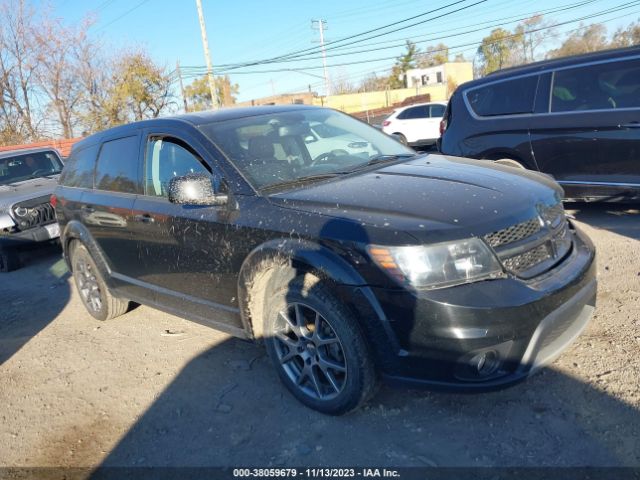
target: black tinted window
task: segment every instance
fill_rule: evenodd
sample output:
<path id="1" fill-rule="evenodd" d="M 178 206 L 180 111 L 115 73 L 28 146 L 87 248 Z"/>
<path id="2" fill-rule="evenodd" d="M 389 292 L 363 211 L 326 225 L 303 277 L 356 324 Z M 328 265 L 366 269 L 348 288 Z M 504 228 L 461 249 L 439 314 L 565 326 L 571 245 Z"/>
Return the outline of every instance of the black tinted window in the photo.
<path id="1" fill-rule="evenodd" d="M 534 102 L 538 79 L 537 75 L 500 82 L 468 91 L 466 95 L 470 105 L 473 110 L 477 115 L 484 116 L 530 113 L 533 111 Z"/>
<path id="2" fill-rule="evenodd" d="M 83 188 L 93 188 L 94 173 L 96 158 L 99 146 L 98 144 L 77 150 L 74 150 L 67 161 L 60 179 L 60 183 L 65 186 Z"/>
<path id="3" fill-rule="evenodd" d="M 105 142 L 102 146 L 97 163 L 95 183 L 96 189 L 129 193 L 137 193 L 138 187 L 138 136 L 132 136 Z"/>
<path id="4" fill-rule="evenodd" d="M 150 139 L 147 143 L 145 158 L 145 195 L 168 197 L 168 184 L 171 179 L 193 173 L 208 173 L 201 160 L 184 142 L 176 139 L 155 137 Z"/>
<path id="5" fill-rule="evenodd" d="M 398 115 L 397 119 L 410 119 L 429 118 L 429 106 L 419 106 L 417 107 L 413 107 L 403 111 Z"/>
<path id="6" fill-rule="evenodd" d="M 564 70 L 556 71 L 554 75 L 552 94 L 551 110 L 555 112 L 625 108 L 640 108 L 640 60 L 632 60 L 630 61 L 612 62 Z"/>
<path id="7" fill-rule="evenodd" d="M 445 106 L 441 105 L 431 105 L 430 108 L 430 114 L 431 118 L 442 117 L 443 117 L 445 109 Z"/>

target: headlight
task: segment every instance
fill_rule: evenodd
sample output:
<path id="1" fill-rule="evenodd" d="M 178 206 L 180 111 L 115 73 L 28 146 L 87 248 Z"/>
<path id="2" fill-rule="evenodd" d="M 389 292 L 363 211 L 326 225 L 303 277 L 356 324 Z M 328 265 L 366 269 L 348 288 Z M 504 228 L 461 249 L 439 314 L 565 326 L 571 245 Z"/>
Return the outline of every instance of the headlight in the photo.
<path id="1" fill-rule="evenodd" d="M 484 279 L 503 277 L 503 271 L 498 261 L 487 245 L 477 237 L 459 241 L 420 246 L 409 246 L 393 247 L 373 246 L 369 247 L 369 253 L 377 264 L 402 283 L 410 284 L 418 288 L 439 288 L 477 281 Z"/>

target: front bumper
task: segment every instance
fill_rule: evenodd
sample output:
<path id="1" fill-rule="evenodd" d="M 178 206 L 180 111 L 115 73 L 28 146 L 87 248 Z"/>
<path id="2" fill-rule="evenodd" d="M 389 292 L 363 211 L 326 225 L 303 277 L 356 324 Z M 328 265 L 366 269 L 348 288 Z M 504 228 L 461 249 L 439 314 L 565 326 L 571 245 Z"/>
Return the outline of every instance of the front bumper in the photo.
<path id="1" fill-rule="evenodd" d="M 393 336 L 392 343 L 397 344 L 397 352 L 378 361 L 383 376 L 388 382 L 455 390 L 484 390 L 508 385 L 523 379 L 538 369 L 554 360 L 585 328 L 594 310 L 597 286 L 594 247 L 586 236 L 575 229 L 573 250 L 568 257 L 547 274 L 527 282 L 513 278 L 487 281 L 439 290 L 415 292 L 377 288 L 371 288 Z M 486 369 L 482 373 L 477 367 L 483 356 L 494 362 L 495 370 Z"/>
<path id="2" fill-rule="evenodd" d="M 0 247 L 20 247 L 56 239 L 60 234 L 59 228 L 57 223 L 50 223 L 50 224 L 38 226 L 27 230 L 0 236 Z"/>

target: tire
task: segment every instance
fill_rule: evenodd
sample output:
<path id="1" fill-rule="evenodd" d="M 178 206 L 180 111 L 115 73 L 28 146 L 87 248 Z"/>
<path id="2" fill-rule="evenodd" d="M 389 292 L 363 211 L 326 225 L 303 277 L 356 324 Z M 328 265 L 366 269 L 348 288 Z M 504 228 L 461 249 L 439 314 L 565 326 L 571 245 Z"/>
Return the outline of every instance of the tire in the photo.
<path id="1" fill-rule="evenodd" d="M 374 394 L 377 384 L 375 368 L 368 346 L 355 318 L 332 293 L 327 285 L 314 276 L 298 276 L 287 285 L 277 288 L 266 306 L 264 322 L 265 346 L 280 378 L 289 391 L 303 404 L 325 414 L 340 415 L 358 408 Z"/>
<path id="2" fill-rule="evenodd" d="M 512 159 L 507 158 L 503 158 L 503 159 L 494 160 L 494 164 L 495 163 L 508 166 L 515 168 L 526 169 L 524 165 L 517 161 Z"/>
<path id="3" fill-rule="evenodd" d="M 408 146 L 408 142 L 406 136 L 405 136 L 401 133 L 395 133 L 392 135 L 396 136 L 397 140 L 401 143 L 406 146 Z"/>
<path id="4" fill-rule="evenodd" d="M 0 272 L 9 272 L 17 269 L 20 267 L 20 263 L 19 254 L 17 250 L 9 248 L 0 248 Z"/>
<path id="5" fill-rule="evenodd" d="M 85 246 L 78 241 L 74 241 L 70 247 L 71 252 L 70 256 L 73 275 L 77 290 L 86 309 L 96 320 L 105 321 L 117 317 L 125 313 L 129 306 L 129 301 L 115 297 L 111 294 L 100 273 L 91 255 Z"/>

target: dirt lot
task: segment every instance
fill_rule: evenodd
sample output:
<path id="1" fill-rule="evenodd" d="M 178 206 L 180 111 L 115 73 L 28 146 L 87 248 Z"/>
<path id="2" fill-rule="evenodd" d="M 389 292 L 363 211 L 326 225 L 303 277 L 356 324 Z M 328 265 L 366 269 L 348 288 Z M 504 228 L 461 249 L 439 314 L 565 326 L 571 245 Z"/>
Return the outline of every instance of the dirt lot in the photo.
<path id="1" fill-rule="evenodd" d="M 0 277 L 0 466 L 169 465 L 173 466 L 246 465 L 532 466 L 559 466 L 640 466 L 640 213 L 620 207 L 586 205 L 574 213 L 597 244 L 600 284 L 597 314 L 581 338 L 549 368 L 517 386 L 498 392 L 468 396 L 382 388 L 378 396 L 362 410 L 341 418 L 322 416 L 301 406 L 281 387 L 261 348 L 207 328 L 143 307 L 107 323 L 95 322 L 83 308 L 55 247 L 26 256 L 27 267 Z"/>

